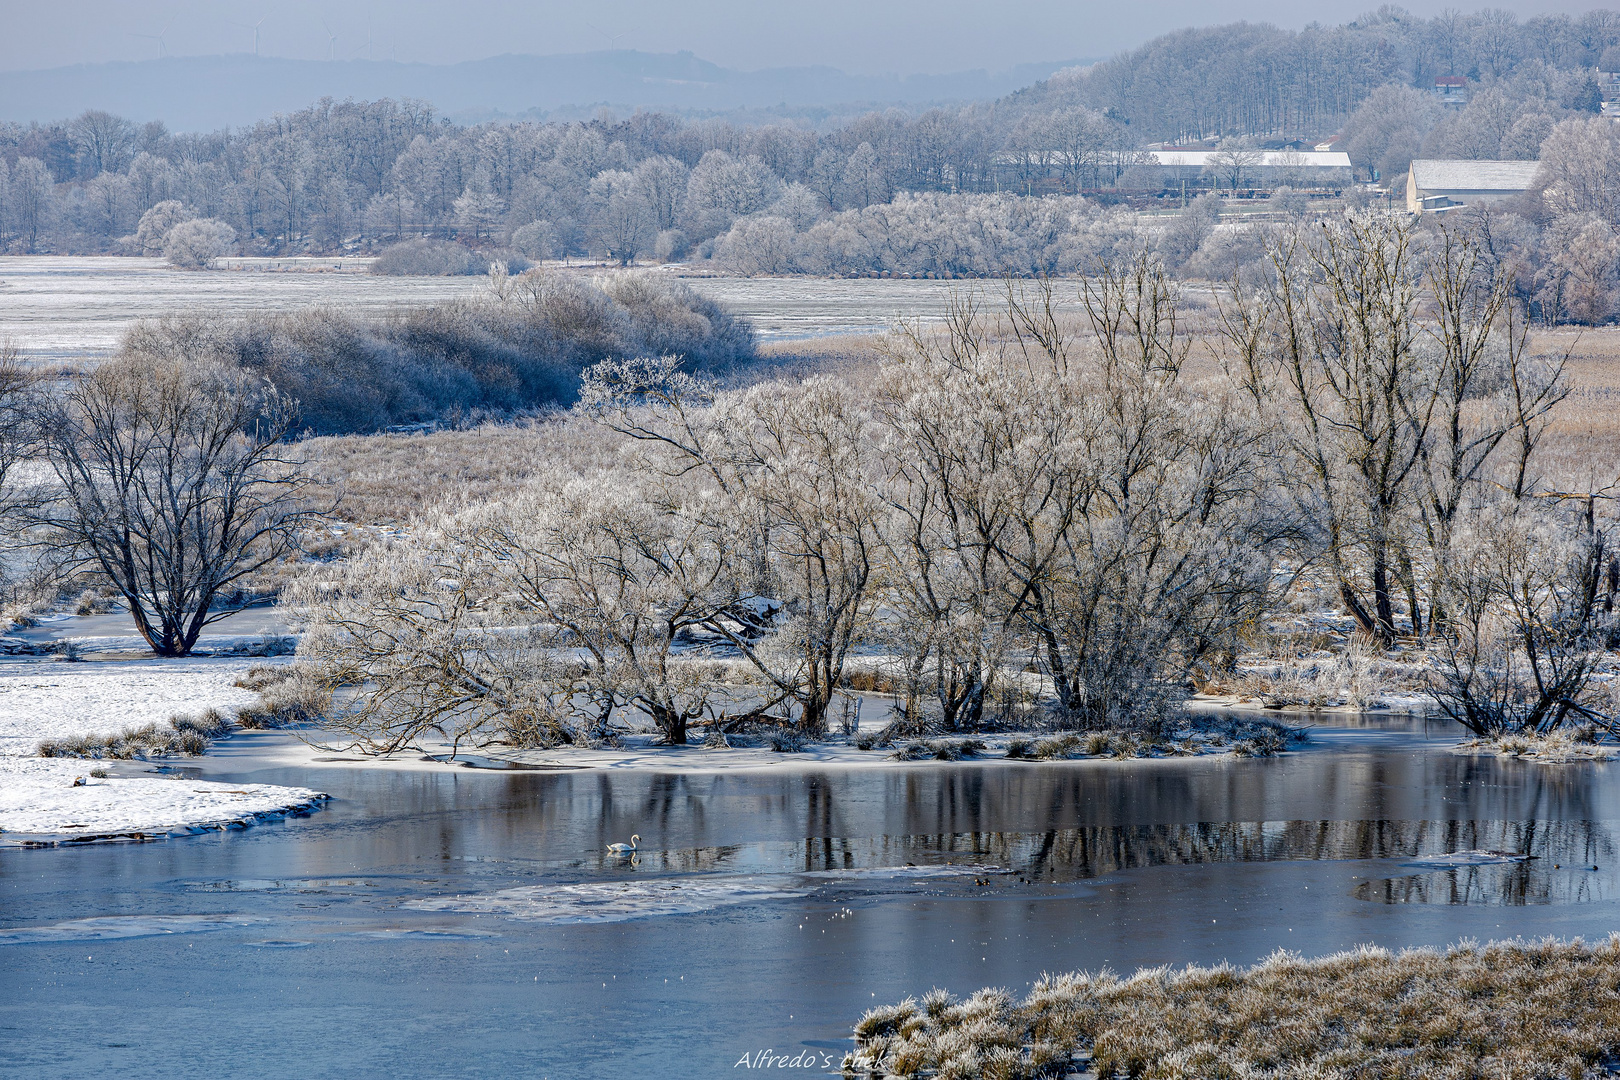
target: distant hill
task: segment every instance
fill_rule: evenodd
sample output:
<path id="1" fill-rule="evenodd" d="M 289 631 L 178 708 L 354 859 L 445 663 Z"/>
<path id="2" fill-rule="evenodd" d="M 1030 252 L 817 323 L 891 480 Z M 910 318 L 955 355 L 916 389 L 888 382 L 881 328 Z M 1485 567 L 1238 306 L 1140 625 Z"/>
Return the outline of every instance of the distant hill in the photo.
<path id="1" fill-rule="evenodd" d="M 428 101 L 443 115 L 470 119 L 609 107 L 625 111 L 641 108 L 686 112 L 727 112 L 785 107 L 789 110 L 855 104 L 910 105 L 996 98 L 1081 61 L 1026 64 L 997 74 L 979 70 L 937 75 L 855 76 L 830 67 L 773 68 L 746 72 L 721 67 L 687 52 L 667 54 L 622 50 L 549 56 L 505 55 L 447 66 L 364 60 L 314 61 L 237 54 L 91 64 L 32 71 L 0 72 L 0 120 L 49 122 L 98 107 L 138 121 L 162 119 L 175 131 L 197 131 L 248 124 L 278 112 L 291 112 L 323 96 L 362 99 L 410 97 Z"/>

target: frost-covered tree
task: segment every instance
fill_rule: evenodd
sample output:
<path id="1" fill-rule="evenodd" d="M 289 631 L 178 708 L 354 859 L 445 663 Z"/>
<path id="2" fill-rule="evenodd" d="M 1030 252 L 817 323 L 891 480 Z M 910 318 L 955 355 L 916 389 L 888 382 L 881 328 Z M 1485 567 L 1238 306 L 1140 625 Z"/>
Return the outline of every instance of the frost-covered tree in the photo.
<path id="1" fill-rule="evenodd" d="M 790 273 L 796 268 L 796 233 L 791 221 L 776 215 L 760 215 L 739 220 L 729 231 L 717 240 L 714 251 L 714 260 L 732 272 L 747 275 Z"/>
<path id="2" fill-rule="evenodd" d="M 723 150 L 710 150 L 694 167 L 688 180 L 684 210 L 685 229 L 694 239 L 711 237 L 726 230 L 739 218 L 765 210 L 781 196 L 782 182 L 759 157 L 750 155 L 738 160 Z"/>
<path id="3" fill-rule="evenodd" d="M 1542 265 L 1537 277 L 1537 299 L 1546 320 L 1594 325 L 1607 322 L 1617 309 L 1617 287 L 1620 283 L 1620 240 L 1609 223 L 1597 213 L 1578 212 L 1559 216 L 1547 230 L 1542 240 Z"/>
<path id="4" fill-rule="evenodd" d="M 709 514 L 752 558 L 735 569 L 732 618 L 711 621 L 707 627 L 738 651 L 771 697 L 791 700 L 799 708 L 798 727 L 812 735 L 826 731 L 830 704 L 841 683 L 849 656 L 874 616 L 881 504 L 872 485 L 872 451 L 865 402 L 845 381 L 820 376 L 797 385 L 769 384 L 719 396 L 707 404 L 700 387 L 679 371 L 676 357 L 661 360 L 603 364 L 588 372 L 582 402 L 601 423 L 645 446 L 648 466 L 676 476 L 701 471 L 712 489 Z M 771 619 L 772 634 L 761 639 L 749 610 Z"/>
<path id="5" fill-rule="evenodd" d="M 165 240 L 162 252 L 170 264 L 181 269 L 204 269 L 212 267 L 216 259 L 227 253 L 235 239 L 235 231 L 224 222 L 212 219 L 193 219 L 173 226 Z"/>
<path id="6" fill-rule="evenodd" d="M 657 232 L 658 219 L 645 194 L 644 188 L 631 173 L 608 169 L 591 180 L 591 235 L 597 247 L 621 266 L 629 266 L 641 254 L 650 249 Z"/>
<path id="7" fill-rule="evenodd" d="M 89 110 L 80 115 L 68 124 L 68 135 L 72 141 L 77 158 L 79 175 L 85 178 L 93 178 L 105 172 L 119 172 L 126 168 L 136 145 L 136 128 L 133 123 L 102 110 Z"/>
<path id="8" fill-rule="evenodd" d="M 674 229 L 682 217 L 690 172 L 684 163 L 666 155 L 656 155 L 647 158 L 636 165 L 633 174 L 636 186 L 652 213 L 657 231 Z"/>
<path id="9" fill-rule="evenodd" d="M 161 255 L 170 232 L 178 225 L 195 217 L 179 200 L 166 200 L 153 206 L 142 214 L 133 237 L 133 246 L 137 254 L 151 256 Z"/>
<path id="10" fill-rule="evenodd" d="M 48 168 L 39 158 L 23 157 L 16 160 L 11 169 L 9 181 L 9 209 L 14 231 L 21 239 L 26 251 L 32 253 L 37 249 L 41 238 L 52 226 L 57 204 L 55 187 Z"/>
<path id="11" fill-rule="evenodd" d="M 1606 118 L 1568 119 L 1556 125 L 1541 147 L 1541 166 L 1536 180 L 1548 208 L 1558 215 L 1595 214 L 1612 227 L 1620 227 L 1620 135 L 1614 123 Z"/>
<path id="12" fill-rule="evenodd" d="M 1356 110 L 1345 125 L 1343 136 L 1347 151 L 1352 161 L 1369 175 L 1377 174 L 1388 180 L 1393 180 L 1406 170 L 1411 160 L 1420 155 L 1423 139 L 1439 118 L 1441 108 L 1430 95 L 1407 86 L 1392 84 L 1375 89 Z"/>

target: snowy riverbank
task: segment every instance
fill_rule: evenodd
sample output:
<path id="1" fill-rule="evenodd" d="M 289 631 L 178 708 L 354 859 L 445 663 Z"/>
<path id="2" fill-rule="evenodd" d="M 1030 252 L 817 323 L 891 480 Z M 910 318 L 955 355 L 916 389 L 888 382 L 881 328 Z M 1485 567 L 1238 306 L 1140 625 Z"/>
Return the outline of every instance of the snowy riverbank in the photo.
<path id="1" fill-rule="evenodd" d="M 146 660 L 82 663 L 40 660 L 0 662 L 0 843 L 80 841 L 103 838 L 140 838 L 246 826 L 266 819 L 309 810 L 326 797 L 313 789 L 256 784 L 244 785 L 201 780 L 177 773 L 157 773 L 155 763 L 40 758 L 36 753 L 40 740 L 107 735 L 211 708 L 229 709 L 255 701 L 258 695 L 232 685 L 254 660 Z M 174 764 L 194 764 L 198 759 L 178 758 Z"/>

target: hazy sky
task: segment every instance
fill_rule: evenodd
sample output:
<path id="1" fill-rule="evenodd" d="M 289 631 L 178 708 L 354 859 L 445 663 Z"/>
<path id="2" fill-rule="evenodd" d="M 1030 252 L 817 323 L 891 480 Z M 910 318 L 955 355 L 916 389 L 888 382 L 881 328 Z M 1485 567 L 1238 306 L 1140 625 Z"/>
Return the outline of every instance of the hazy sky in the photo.
<path id="1" fill-rule="evenodd" d="M 0 70 L 54 67 L 73 63 L 152 58 L 167 55 L 251 52 L 257 22 L 261 54 L 304 58 L 366 58 L 445 63 L 515 52 L 540 54 L 626 48 L 655 52 L 686 50 L 725 66 L 747 70 L 784 65 L 827 64 L 862 74 L 940 72 L 975 68 L 1002 69 L 1021 62 L 1108 55 L 1170 29 L 1243 19 L 1299 27 L 1310 21 L 1341 22 L 1377 5 L 1375 0 L 1110 0 L 589 0 L 376 0 L 0 0 Z M 1547 0 L 1491 1 L 1477 6 L 1507 7 L 1523 16 L 1550 11 L 1579 12 L 1598 5 Z M 1476 6 L 1459 0 L 1415 1 L 1403 5 L 1418 14 Z"/>

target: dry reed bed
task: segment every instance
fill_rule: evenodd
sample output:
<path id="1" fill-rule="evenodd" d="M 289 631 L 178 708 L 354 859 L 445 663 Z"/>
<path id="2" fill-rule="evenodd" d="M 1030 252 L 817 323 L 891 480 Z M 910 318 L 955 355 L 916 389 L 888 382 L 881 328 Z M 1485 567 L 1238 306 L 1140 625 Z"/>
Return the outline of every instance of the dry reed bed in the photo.
<path id="1" fill-rule="evenodd" d="M 1620 1046 L 1620 934 L 1595 945 L 1554 940 L 1460 943 L 1445 950 L 1360 948 L 1310 961 L 1281 951 L 1249 969 L 1222 966 L 1145 969 L 1124 980 L 1108 971 L 1043 977 L 1023 1002 L 1016 1004 L 1006 990 L 984 989 L 961 1001 L 941 991 L 868 1011 L 856 1027 L 857 1048 L 843 1062 L 847 1077 L 1018 1078 L 1065 1075 L 1089 1056 L 1097 1077 L 1187 1080 L 1194 1078 L 1441 1080 L 1530 1080 L 1600 1076 Z"/>

